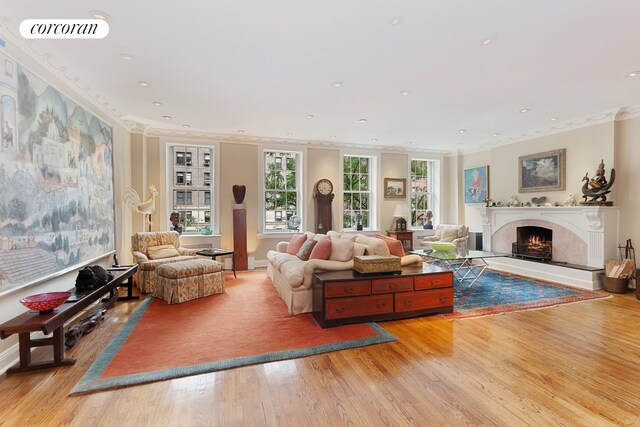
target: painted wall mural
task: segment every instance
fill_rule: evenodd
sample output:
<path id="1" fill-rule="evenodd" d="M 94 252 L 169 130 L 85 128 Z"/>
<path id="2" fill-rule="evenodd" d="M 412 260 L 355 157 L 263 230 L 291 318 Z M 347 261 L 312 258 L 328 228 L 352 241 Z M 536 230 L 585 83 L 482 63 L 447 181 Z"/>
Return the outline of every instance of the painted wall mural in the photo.
<path id="1" fill-rule="evenodd" d="M 0 51 L 0 214 L 0 294 L 40 282 L 101 258 L 115 250 L 112 137 L 112 127 L 107 124 L 9 57 Z"/>

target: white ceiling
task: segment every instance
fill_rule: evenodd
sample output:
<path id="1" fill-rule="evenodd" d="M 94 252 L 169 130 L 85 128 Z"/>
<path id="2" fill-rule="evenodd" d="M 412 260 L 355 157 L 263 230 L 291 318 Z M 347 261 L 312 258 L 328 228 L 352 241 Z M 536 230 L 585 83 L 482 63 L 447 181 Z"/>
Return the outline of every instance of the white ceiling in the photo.
<path id="1" fill-rule="evenodd" d="M 640 77 L 624 77 L 640 68 L 640 0 L 226 0 L 139 1 L 35 0 L 0 0 L 0 36 L 80 87 L 91 100 L 130 127 L 142 126 L 151 131 L 168 130 L 392 147 L 439 150 L 451 152 L 476 150 L 563 128 L 625 108 L 640 105 Z M 18 26 L 24 18 L 90 18 L 90 10 L 102 10 L 111 16 L 109 36 L 101 40 L 18 40 Z M 389 23 L 395 17 L 403 17 L 399 25 Z M 131 61 L 121 60 L 121 53 L 133 56 Z M 139 86 L 139 80 L 151 83 L 146 87 Z"/>

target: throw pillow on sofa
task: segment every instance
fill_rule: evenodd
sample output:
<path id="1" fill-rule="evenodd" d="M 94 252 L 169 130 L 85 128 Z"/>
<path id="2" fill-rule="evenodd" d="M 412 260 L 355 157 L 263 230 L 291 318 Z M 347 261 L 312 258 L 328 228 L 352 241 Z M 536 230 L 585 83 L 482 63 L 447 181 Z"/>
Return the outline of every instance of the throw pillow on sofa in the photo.
<path id="1" fill-rule="evenodd" d="M 158 246 L 152 246 L 147 249 L 147 254 L 149 259 L 153 260 L 174 257 L 176 257 L 180 255 L 176 248 L 172 245 L 160 245 Z"/>
<path id="2" fill-rule="evenodd" d="M 376 237 L 384 241 L 387 245 L 389 249 L 390 254 L 396 256 L 401 257 L 405 256 L 405 254 L 402 242 L 396 239 L 386 236 L 379 234 L 375 234 L 375 238 Z"/>
<path id="3" fill-rule="evenodd" d="M 330 260 L 343 262 L 351 260 L 353 258 L 354 244 L 352 241 L 339 238 L 331 238 L 331 254 L 329 258 Z"/>
<path id="4" fill-rule="evenodd" d="M 317 245 L 318 241 L 314 240 L 308 240 L 303 243 L 303 244 L 297 253 L 297 257 L 303 261 L 307 261 L 309 258 L 312 252 L 313 248 Z"/>
<path id="5" fill-rule="evenodd" d="M 309 259 L 315 259 L 328 260 L 331 254 L 331 237 L 325 237 L 318 241 L 318 242 L 313 248 L 309 257 Z"/>
<path id="6" fill-rule="evenodd" d="M 292 255 L 297 255 L 298 252 L 307 239 L 307 235 L 305 234 L 298 234 L 293 236 L 288 245 L 286 249 L 286 253 Z"/>

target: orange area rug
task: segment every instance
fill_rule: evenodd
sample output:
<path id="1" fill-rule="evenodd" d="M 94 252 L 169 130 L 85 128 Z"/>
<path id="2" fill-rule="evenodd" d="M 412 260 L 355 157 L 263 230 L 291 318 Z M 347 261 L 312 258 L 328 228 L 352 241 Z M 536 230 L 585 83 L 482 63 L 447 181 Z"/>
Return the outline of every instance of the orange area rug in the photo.
<path id="1" fill-rule="evenodd" d="M 324 329 L 319 327 L 310 313 L 293 316 L 288 313 L 285 303 L 280 299 L 265 271 L 240 273 L 235 280 L 231 274 L 225 277 L 226 293 L 172 305 L 149 296 L 138 307 L 129 320 L 72 391 L 71 394 L 82 393 L 211 372 L 243 366 L 300 357 L 397 340 L 393 336 L 375 323 L 356 324 Z"/>

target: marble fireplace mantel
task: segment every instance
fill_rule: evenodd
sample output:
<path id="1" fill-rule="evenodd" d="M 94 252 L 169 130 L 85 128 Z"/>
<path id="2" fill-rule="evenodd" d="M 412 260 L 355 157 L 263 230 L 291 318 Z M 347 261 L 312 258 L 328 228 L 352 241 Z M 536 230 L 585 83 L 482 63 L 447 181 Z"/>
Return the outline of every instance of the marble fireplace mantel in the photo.
<path id="1" fill-rule="evenodd" d="M 498 250 L 497 245 L 504 249 L 506 242 L 496 242 L 496 236 L 503 238 L 499 232 L 504 227 L 516 222 L 521 225 L 550 223 L 563 230 L 563 239 L 569 240 L 574 239 L 576 246 L 581 246 L 585 248 L 582 265 L 597 268 L 603 268 L 607 259 L 617 259 L 617 246 L 619 242 L 619 208 L 604 206 L 578 206 L 576 207 L 482 207 L 478 209 L 482 218 L 483 236 L 483 247 L 487 250 Z M 556 244 L 554 235 L 554 249 Z"/>

